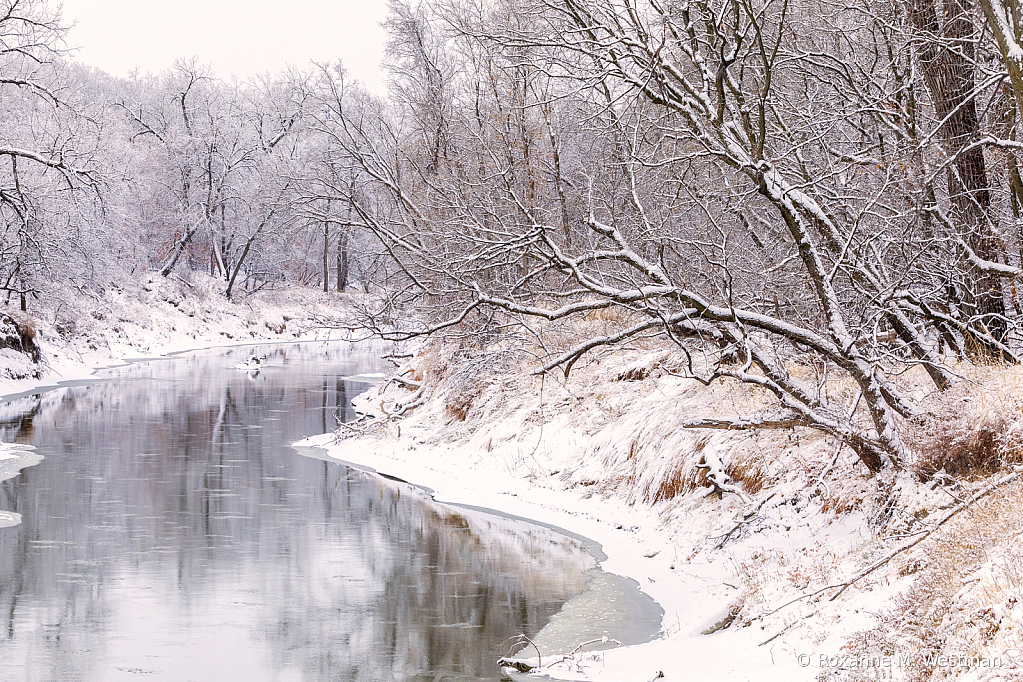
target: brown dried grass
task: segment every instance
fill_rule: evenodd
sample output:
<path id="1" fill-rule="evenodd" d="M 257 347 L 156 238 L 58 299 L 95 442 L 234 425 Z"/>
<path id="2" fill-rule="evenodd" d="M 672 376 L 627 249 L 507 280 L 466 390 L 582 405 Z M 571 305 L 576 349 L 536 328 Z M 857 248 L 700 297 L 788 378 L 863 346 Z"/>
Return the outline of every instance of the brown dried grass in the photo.
<path id="1" fill-rule="evenodd" d="M 954 671 L 926 667 L 920 663 L 927 654 L 953 653 L 971 655 L 998 655 L 999 629 L 1006 624 L 993 617 L 990 605 L 1010 603 L 1023 593 L 1023 558 L 1014 547 L 1019 545 L 1019 530 L 1023 525 L 1023 483 L 1016 482 L 998 494 L 990 496 L 956 518 L 912 554 L 901 559 L 901 564 L 894 567 L 899 576 L 914 574 L 918 577 L 911 588 L 898 599 L 894 608 L 879 615 L 878 626 L 856 634 L 844 648 L 855 654 L 889 653 L 893 651 L 912 652 L 915 664 L 904 671 L 909 682 L 922 682 L 945 678 Z M 976 570 L 993 556 L 1000 560 L 992 574 L 985 578 L 975 577 Z M 964 587 L 975 583 L 976 589 L 964 593 Z M 851 676 L 843 679 L 858 680 L 872 678 Z"/>
<path id="2" fill-rule="evenodd" d="M 670 500 L 698 489 L 710 486 L 706 469 L 698 467 L 702 460 L 701 454 L 710 442 L 711 436 L 705 434 L 698 438 L 691 449 L 682 456 L 678 457 L 666 467 L 659 481 L 646 492 L 644 498 L 649 504 Z M 760 452 L 754 448 L 742 448 L 734 458 L 724 457 L 725 472 L 746 494 L 753 496 L 762 491 L 769 481 L 764 468 Z M 630 453 L 630 459 L 634 456 Z"/>
<path id="3" fill-rule="evenodd" d="M 738 484 L 747 495 L 754 496 L 760 493 L 768 483 L 768 477 L 762 466 L 763 462 L 759 453 L 747 448 L 735 460 L 728 462 L 725 468 L 726 472 L 733 481 Z"/>
<path id="4" fill-rule="evenodd" d="M 699 459 L 699 454 L 703 451 L 710 440 L 708 436 L 702 436 L 696 440 L 691 451 L 671 462 L 658 483 L 647 495 L 647 501 L 653 503 L 674 499 L 699 487 L 708 485 L 705 471 L 696 468 L 695 464 Z"/>
<path id="5" fill-rule="evenodd" d="M 907 440 L 916 455 L 913 467 L 920 480 L 929 480 L 940 470 L 954 477 L 976 477 L 990 474 L 1009 464 L 1023 463 L 1023 373 L 1016 369 L 994 368 L 980 368 L 982 382 L 967 382 L 939 398 L 924 421 L 909 430 Z"/>

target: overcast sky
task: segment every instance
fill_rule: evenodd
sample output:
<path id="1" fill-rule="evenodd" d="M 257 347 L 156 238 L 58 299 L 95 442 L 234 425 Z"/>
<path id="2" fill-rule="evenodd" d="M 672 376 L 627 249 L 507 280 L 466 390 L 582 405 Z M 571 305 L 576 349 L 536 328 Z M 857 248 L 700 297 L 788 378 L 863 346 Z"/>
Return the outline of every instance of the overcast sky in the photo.
<path id="1" fill-rule="evenodd" d="M 379 24 L 386 16 L 386 0 L 143 0 L 63 0 L 64 23 L 77 22 L 68 35 L 68 45 L 79 48 L 76 59 L 122 77 L 135 68 L 156 72 L 166 69 L 178 58 L 196 56 L 200 62 L 211 64 L 216 75 L 226 80 L 233 75 L 242 80 L 259 73 L 280 71 L 287 64 L 306 68 L 313 61 L 334 61 L 340 58 L 350 73 L 376 92 L 383 93 L 382 75 L 379 69 L 385 36 Z"/>

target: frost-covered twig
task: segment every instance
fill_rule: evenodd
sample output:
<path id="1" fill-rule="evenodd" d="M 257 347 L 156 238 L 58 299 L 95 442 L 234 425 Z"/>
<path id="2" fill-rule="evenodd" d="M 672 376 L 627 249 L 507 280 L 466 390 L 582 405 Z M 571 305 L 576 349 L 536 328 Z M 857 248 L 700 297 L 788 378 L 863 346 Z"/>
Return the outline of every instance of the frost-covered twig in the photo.
<path id="1" fill-rule="evenodd" d="M 890 560 L 920 543 L 961 512 L 969 508 L 975 503 L 998 488 L 1019 479 L 1019 472 L 1014 472 L 992 483 L 979 491 L 970 499 L 963 502 L 947 514 L 930 529 L 912 541 L 897 548 L 844 582 L 826 586 L 808 594 L 801 595 L 757 617 L 765 618 L 796 602 L 814 597 L 829 590 L 838 589 L 836 593 L 830 597 L 828 601 L 834 601 L 847 589 L 860 580 L 887 564 Z"/>
<path id="2" fill-rule="evenodd" d="M 585 647 L 595 644 L 601 644 L 612 643 L 621 646 L 625 645 L 619 640 L 612 639 L 606 636 L 602 636 L 601 638 L 594 639 L 581 643 L 570 652 L 564 655 L 559 659 L 548 664 L 548 668 L 573 659 L 577 653 Z"/>
<path id="3" fill-rule="evenodd" d="M 534 666 L 524 660 L 513 658 L 509 656 L 499 658 L 496 664 L 500 667 L 512 667 L 521 672 L 527 672 L 540 667 L 542 663 L 542 659 L 540 651 L 536 644 L 525 634 L 520 634 L 505 641 L 515 640 L 512 646 L 523 643 L 533 647 L 537 654 L 537 664 Z"/>
<path id="4" fill-rule="evenodd" d="M 759 502 L 754 509 L 743 513 L 741 519 L 727 532 L 721 536 L 721 540 L 715 548 L 721 550 L 734 533 L 757 518 L 760 511 L 766 503 L 775 497 L 779 493 L 773 492 Z"/>

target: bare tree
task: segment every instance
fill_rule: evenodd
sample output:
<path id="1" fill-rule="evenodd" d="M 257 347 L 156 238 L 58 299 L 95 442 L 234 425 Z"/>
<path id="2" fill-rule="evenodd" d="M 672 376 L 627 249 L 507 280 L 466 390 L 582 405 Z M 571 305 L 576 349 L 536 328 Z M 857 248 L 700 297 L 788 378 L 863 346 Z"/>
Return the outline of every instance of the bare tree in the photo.
<path id="1" fill-rule="evenodd" d="M 984 123 L 973 102 L 995 81 L 975 82 L 970 66 L 976 33 L 953 12 L 938 31 L 921 26 L 922 0 L 909 9 L 867 4 L 733 0 L 681 4 L 631 0 L 517 0 L 475 5 L 439 1 L 419 6 L 393 5 L 392 79 L 399 87 L 399 111 L 387 111 L 334 87 L 320 122 L 342 159 L 358 170 L 361 190 L 348 193 L 359 225 L 379 237 L 404 279 L 393 291 L 433 317 L 413 335 L 475 324 L 526 325 L 541 339 L 544 325 L 614 309 L 617 329 L 550 352 L 542 371 L 571 368 L 586 352 L 649 334 L 672 339 L 688 359 L 688 374 L 702 381 L 732 379 L 756 385 L 775 397 L 778 411 L 734 420 L 689 423 L 690 428 L 763 428 L 804 425 L 842 438 L 872 472 L 906 461 L 902 426 L 918 412 L 896 378 L 919 364 L 939 390 L 956 381 L 949 359 L 992 354 L 1015 361 L 1007 333 L 1015 324 L 1002 299 L 1000 279 L 1019 274 L 1004 260 L 981 142 Z M 857 390 L 852 403 L 828 394 L 827 375 L 845 377 Z M 818 378 L 809 382 L 800 367 L 812 367 Z"/>
<path id="2" fill-rule="evenodd" d="M 96 135 L 91 122 L 82 116 L 69 86 L 70 75 L 62 65 L 64 28 L 57 10 L 38 0 L 7 0 L 0 4 L 0 88 L 5 104 L 0 121 L 0 289 L 19 295 L 22 309 L 26 309 L 26 296 L 37 293 L 39 284 L 49 278 L 70 279 L 71 273 L 59 269 L 58 262 L 69 258 L 78 245 L 74 216 L 82 189 L 96 190 L 99 176 L 92 157 Z"/>

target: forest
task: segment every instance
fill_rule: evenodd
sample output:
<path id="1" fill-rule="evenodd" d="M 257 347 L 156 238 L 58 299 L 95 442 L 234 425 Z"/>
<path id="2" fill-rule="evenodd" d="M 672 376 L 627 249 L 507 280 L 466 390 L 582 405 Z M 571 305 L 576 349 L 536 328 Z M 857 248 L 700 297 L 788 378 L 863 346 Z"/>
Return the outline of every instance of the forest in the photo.
<path id="1" fill-rule="evenodd" d="M 740 430 L 811 428 L 848 445 L 869 472 L 903 469 L 912 458 L 905 432 L 922 415 L 921 394 L 955 386 L 968 366 L 1020 362 L 1018 279 L 1023 272 L 1023 185 L 1017 160 L 1023 99 L 1023 14 L 1012 0 L 856 0 L 392 0 L 387 22 L 389 95 L 371 95 L 337 63 L 303 66 L 243 83 L 220 80 L 196 59 L 182 59 L 166 72 L 119 79 L 73 61 L 57 6 L 40 0 L 0 2 L 0 215 L 0 286 L 9 304 L 29 309 L 58 289 L 99 292 L 143 272 L 201 271 L 217 278 L 227 299 L 286 284 L 365 293 L 359 324 L 392 339 L 443 333 L 471 351 L 516 341 L 536 356 L 536 371 L 568 374 L 585 354 L 657 337 L 672 344 L 684 361 L 673 371 L 707 384 L 726 379 L 748 384 L 771 398 L 770 408 L 739 418 L 690 420 L 685 428 Z M 925 389 L 902 378 L 924 376 Z"/>

